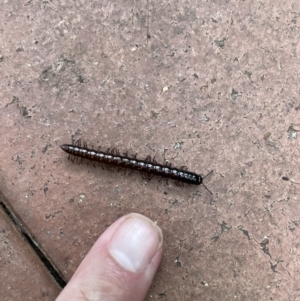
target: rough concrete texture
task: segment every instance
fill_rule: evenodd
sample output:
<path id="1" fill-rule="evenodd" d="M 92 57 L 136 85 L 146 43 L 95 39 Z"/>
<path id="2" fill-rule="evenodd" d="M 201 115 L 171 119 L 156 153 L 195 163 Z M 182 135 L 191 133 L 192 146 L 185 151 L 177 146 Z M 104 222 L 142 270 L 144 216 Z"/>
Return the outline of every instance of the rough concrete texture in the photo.
<path id="1" fill-rule="evenodd" d="M 5 213 L 0 207 L 0 290 L 0 295 L 1 301 L 22 300 L 39 300 L 48 301 L 53 300 L 60 290 L 54 281 L 50 278 L 48 273 L 38 260 L 36 256 L 22 238 Z"/>
<path id="2" fill-rule="evenodd" d="M 0 37 L 1 71 L 0 94 L 1 104 L 0 115 L 2 144 L 0 152 L 0 190 L 11 200 L 11 204 L 68 280 L 102 231 L 120 216 L 132 212 L 139 212 L 156 221 L 163 231 L 165 242 L 164 259 L 146 300 L 299 300 L 300 216 L 298 191 L 300 183 L 299 132 L 300 128 L 299 71 L 300 5 L 298 1 L 165 1 L 5 1 L 0 8 Z M 157 161 L 169 160 L 173 165 L 184 165 L 203 175 L 215 170 L 204 182 L 214 194 L 210 195 L 203 187 L 178 187 L 154 179 L 148 183 L 137 174 L 128 175 L 71 163 L 58 146 L 72 139 L 82 138 L 90 144 L 117 148 L 142 157 L 155 155 Z M 7 276 L 5 286 L 11 286 Z"/>

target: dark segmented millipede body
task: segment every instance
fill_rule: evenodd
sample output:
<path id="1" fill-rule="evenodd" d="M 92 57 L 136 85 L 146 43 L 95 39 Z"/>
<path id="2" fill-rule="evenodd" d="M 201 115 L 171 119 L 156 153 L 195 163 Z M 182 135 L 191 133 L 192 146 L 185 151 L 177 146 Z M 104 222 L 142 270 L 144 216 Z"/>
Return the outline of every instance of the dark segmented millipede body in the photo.
<path id="1" fill-rule="evenodd" d="M 88 148 L 85 142 L 82 147 L 80 139 L 74 144 L 67 144 L 61 145 L 62 149 L 69 154 L 69 158 L 73 161 L 81 162 L 85 159 L 105 164 L 107 168 L 121 167 L 126 169 L 137 170 L 142 172 L 144 178 L 149 180 L 155 175 L 175 180 L 176 185 L 180 186 L 180 183 L 184 183 L 196 185 L 202 184 L 211 193 L 209 189 L 203 184 L 204 177 L 192 172 L 187 171 L 187 167 L 183 166 L 179 168 L 171 167 L 170 162 L 164 165 L 157 163 L 155 159 L 148 155 L 144 160 L 138 159 L 135 157 L 130 157 L 126 154 L 121 155 L 118 149 L 114 148 L 110 148 L 105 151 L 95 150 L 92 148 Z"/>

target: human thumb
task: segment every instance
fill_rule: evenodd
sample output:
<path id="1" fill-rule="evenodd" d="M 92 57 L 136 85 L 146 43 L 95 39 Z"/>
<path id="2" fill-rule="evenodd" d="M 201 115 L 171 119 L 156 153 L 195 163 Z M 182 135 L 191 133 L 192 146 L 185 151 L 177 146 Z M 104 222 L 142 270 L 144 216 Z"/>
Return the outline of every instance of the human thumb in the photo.
<path id="1" fill-rule="evenodd" d="M 121 218 L 111 225 L 99 238 L 81 263 L 71 279 L 67 285 L 55 301 L 69 300 L 78 301 L 88 300 L 123 301 L 142 301 L 146 296 L 162 257 L 163 251 L 163 236 L 161 230 L 154 222 L 142 215 L 133 213 Z"/>

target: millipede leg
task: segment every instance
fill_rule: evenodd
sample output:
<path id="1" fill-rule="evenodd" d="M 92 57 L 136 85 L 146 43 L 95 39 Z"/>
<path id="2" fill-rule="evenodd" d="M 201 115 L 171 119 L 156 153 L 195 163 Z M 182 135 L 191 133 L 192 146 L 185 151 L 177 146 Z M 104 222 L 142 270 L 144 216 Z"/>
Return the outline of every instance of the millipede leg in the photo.
<path id="1" fill-rule="evenodd" d="M 149 181 L 156 175 L 147 174 L 148 178 L 148 182 Z"/>
<path id="2" fill-rule="evenodd" d="M 81 138 L 80 138 L 75 142 L 75 146 L 77 146 L 81 147 Z"/>
<path id="3" fill-rule="evenodd" d="M 150 155 L 147 155 L 145 159 L 145 162 L 151 162 L 152 164 L 152 159 Z"/>

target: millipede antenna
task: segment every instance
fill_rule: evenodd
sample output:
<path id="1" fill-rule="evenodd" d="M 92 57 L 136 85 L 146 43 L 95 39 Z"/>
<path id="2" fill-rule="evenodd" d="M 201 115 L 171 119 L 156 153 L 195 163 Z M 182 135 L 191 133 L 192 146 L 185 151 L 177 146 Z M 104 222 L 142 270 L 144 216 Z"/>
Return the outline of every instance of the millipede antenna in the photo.
<path id="1" fill-rule="evenodd" d="M 213 195 L 213 193 L 208 189 L 206 185 L 202 182 L 203 185 L 210 194 Z M 208 176 L 214 171 L 212 170 L 202 178 L 202 180 L 206 178 Z"/>

